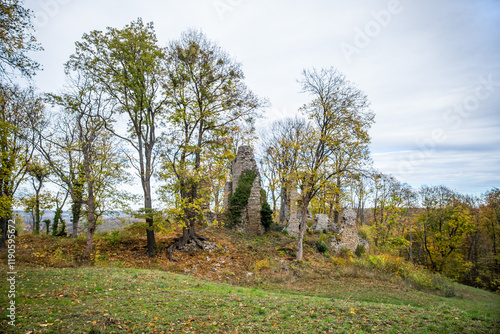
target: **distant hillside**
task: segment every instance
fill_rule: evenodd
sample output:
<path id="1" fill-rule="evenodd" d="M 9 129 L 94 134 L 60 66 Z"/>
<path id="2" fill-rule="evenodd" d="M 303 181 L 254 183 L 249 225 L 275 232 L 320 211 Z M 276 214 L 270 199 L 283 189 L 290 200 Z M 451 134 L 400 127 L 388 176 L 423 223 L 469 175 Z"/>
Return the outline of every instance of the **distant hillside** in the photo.
<path id="1" fill-rule="evenodd" d="M 103 217 L 104 222 L 97 226 L 97 231 L 101 232 L 122 229 L 127 226 L 140 220 L 133 217 L 122 212 L 117 212 L 112 215 L 108 215 Z M 24 230 L 28 232 L 32 230 L 33 226 L 33 220 L 31 214 L 24 212 L 20 210 L 14 210 L 14 215 L 17 217 L 21 217 L 24 223 Z M 71 220 L 71 211 L 63 211 L 62 218 L 65 222 L 67 231 L 71 232 L 73 227 Z M 46 210 L 41 218 L 42 222 L 46 219 L 53 220 L 55 214 L 55 210 Z M 85 224 L 85 220 L 82 220 L 80 224 Z M 42 229 L 44 228 L 44 224 L 42 223 Z"/>

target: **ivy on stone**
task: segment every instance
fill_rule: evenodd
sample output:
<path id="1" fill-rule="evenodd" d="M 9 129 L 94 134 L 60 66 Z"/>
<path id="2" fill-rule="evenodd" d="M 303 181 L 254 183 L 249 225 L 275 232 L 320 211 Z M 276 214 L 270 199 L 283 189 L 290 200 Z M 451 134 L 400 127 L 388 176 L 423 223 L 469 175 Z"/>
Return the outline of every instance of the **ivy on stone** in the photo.
<path id="1" fill-rule="evenodd" d="M 241 217 L 243 208 L 247 205 L 250 195 L 252 188 L 252 186 L 256 176 L 256 172 L 252 170 L 247 170 L 242 173 L 238 181 L 237 187 L 233 194 L 229 198 L 229 203 L 226 227 L 233 228 L 241 224 Z"/>

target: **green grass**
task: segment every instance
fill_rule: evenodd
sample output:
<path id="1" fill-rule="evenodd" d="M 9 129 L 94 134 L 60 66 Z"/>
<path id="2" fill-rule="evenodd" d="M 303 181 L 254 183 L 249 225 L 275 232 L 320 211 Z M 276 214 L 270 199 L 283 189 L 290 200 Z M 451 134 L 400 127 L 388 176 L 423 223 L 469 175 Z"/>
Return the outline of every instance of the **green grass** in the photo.
<path id="1" fill-rule="evenodd" d="M 499 331 L 500 296 L 476 289 L 460 286 L 461 298 L 446 298 L 387 283 L 386 289 L 379 285 L 375 288 L 358 284 L 354 278 L 351 285 L 337 282 L 334 278 L 322 280 L 322 284 L 300 284 L 300 290 L 294 282 L 261 281 L 245 287 L 207 281 L 196 277 L 174 274 L 157 270 L 92 267 L 70 268 L 20 267 L 17 274 L 16 327 L 8 326 L 4 307 L 0 322 L 0 333 L 89 333 L 91 329 L 97 329 L 104 333 L 218 333 L 361 333 L 365 332 L 404 333 L 459 333 L 463 332 L 494 333 Z M 8 301 L 5 287 L 0 292 L 0 303 L 5 306 Z M 0 267 L 3 273 L 7 272 L 6 267 Z"/>

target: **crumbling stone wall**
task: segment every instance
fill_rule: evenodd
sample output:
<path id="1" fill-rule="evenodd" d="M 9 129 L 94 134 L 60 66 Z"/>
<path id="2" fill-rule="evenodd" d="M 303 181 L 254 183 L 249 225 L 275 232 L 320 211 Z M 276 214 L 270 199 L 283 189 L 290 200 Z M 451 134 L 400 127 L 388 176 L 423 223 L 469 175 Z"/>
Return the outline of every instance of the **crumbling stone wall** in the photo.
<path id="1" fill-rule="evenodd" d="M 330 249 L 333 253 L 338 253 L 343 247 L 353 252 L 355 252 L 359 244 L 363 244 L 367 250 L 368 248 L 368 242 L 358 236 L 358 231 L 356 225 L 356 212 L 351 209 L 345 209 L 342 213 L 339 224 L 341 225 L 337 227 L 337 231 L 328 241 Z M 333 228 L 335 229 L 335 225 Z"/>
<path id="2" fill-rule="evenodd" d="M 261 222 L 261 197 L 260 174 L 254 156 L 252 148 L 249 146 L 242 146 L 238 148 L 237 156 L 232 164 L 231 171 L 231 181 L 227 183 L 225 188 L 226 194 L 225 201 L 225 207 L 227 211 L 229 207 L 229 198 L 236 190 L 240 176 L 245 172 L 249 170 L 255 171 L 256 176 L 253 182 L 249 198 L 247 204 L 243 209 L 241 213 L 241 224 L 236 225 L 235 230 L 250 235 L 260 235 L 264 233 L 265 229 Z"/>
<path id="3" fill-rule="evenodd" d="M 315 224 L 312 226 L 314 232 L 321 232 L 325 231 L 330 232 L 337 232 L 333 229 L 333 225 L 331 221 L 328 216 L 329 215 L 323 214 L 315 214 L 314 217 Z"/>

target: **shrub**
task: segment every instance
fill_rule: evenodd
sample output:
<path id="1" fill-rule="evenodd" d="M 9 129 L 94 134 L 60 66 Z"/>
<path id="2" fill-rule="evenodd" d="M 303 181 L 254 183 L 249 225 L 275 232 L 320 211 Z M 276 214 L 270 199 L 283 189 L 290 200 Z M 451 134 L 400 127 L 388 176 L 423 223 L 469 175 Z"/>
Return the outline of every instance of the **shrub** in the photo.
<path id="1" fill-rule="evenodd" d="M 418 290 L 429 289 L 433 287 L 433 278 L 431 273 L 427 271 L 423 270 L 417 270 L 412 273 L 410 279 L 410 283 Z"/>
<path id="2" fill-rule="evenodd" d="M 352 253 L 350 250 L 345 247 L 342 247 L 340 250 L 340 256 L 343 258 L 347 258 L 351 257 Z"/>
<path id="3" fill-rule="evenodd" d="M 332 257 L 332 263 L 335 265 L 339 266 L 343 266 L 347 264 L 347 262 L 344 258 L 336 257 Z"/>
<path id="4" fill-rule="evenodd" d="M 324 253 L 330 250 L 327 244 L 323 241 L 319 241 L 316 243 L 316 247 L 317 249 L 320 253 Z"/>
<path id="5" fill-rule="evenodd" d="M 394 274 L 404 279 L 408 278 L 412 272 L 413 264 L 404 261 L 402 258 L 390 255 L 384 254 L 382 255 L 368 256 L 368 262 L 371 267 L 381 272 Z"/>
<path id="6" fill-rule="evenodd" d="M 258 261 L 253 265 L 253 269 L 256 271 L 260 271 L 261 269 L 270 268 L 270 265 L 269 260 L 265 259 Z"/>
<path id="7" fill-rule="evenodd" d="M 363 239 L 368 241 L 369 235 L 369 226 L 365 225 L 364 225 L 358 228 L 358 236 Z"/>
<path id="8" fill-rule="evenodd" d="M 455 289 L 452 285 L 450 281 L 446 278 L 438 274 L 434 274 L 433 276 L 432 283 L 434 289 L 440 292 L 440 294 L 444 297 L 449 298 L 456 297 L 457 293 Z"/>
<path id="9" fill-rule="evenodd" d="M 366 249 L 364 245 L 362 244 L 358 244 L 358 245 L 355 251 L 355 255 L 358 257 L 360 257 L 364 254 L 366 253 Z"/>
<path id="10" fill-rule="evenodd" d="M 106 233 L 104 236 L 110 246 L 114 248 L 120 244 L 122 239 L 122 234 L 121 236 L 120 230 L 115 230 L 108 234 Z"/>
<path id="11" fill-rule="evenodd" d="M 273 218 L 272 216 L 273 212 L 270 206 L 266 200 L 262 205 L 261 212 L 261 222 L 267 232 L 270 229 L 273 222 Z"/>
<path id="12" fill-rule="evenodd" d="M 320 239 L 321 241 L 326 242 L 327 238 L 328 238 L 326 234 L 322 233 L 321 235 L 320 233 Z"/>
<path id="13" fill-rule="evenodd" d="M 254 170 L 248 170 L 242 173 L 238 181 L 237 187 L 233 195 L 230 196 L 229 200 L 229 204 L 227 218 L 227 227 L 232 228 L 238 226 L 241 222 L 241 216 L 243 208 L 247 205 L 248 201 L 256 174 Z"/>

